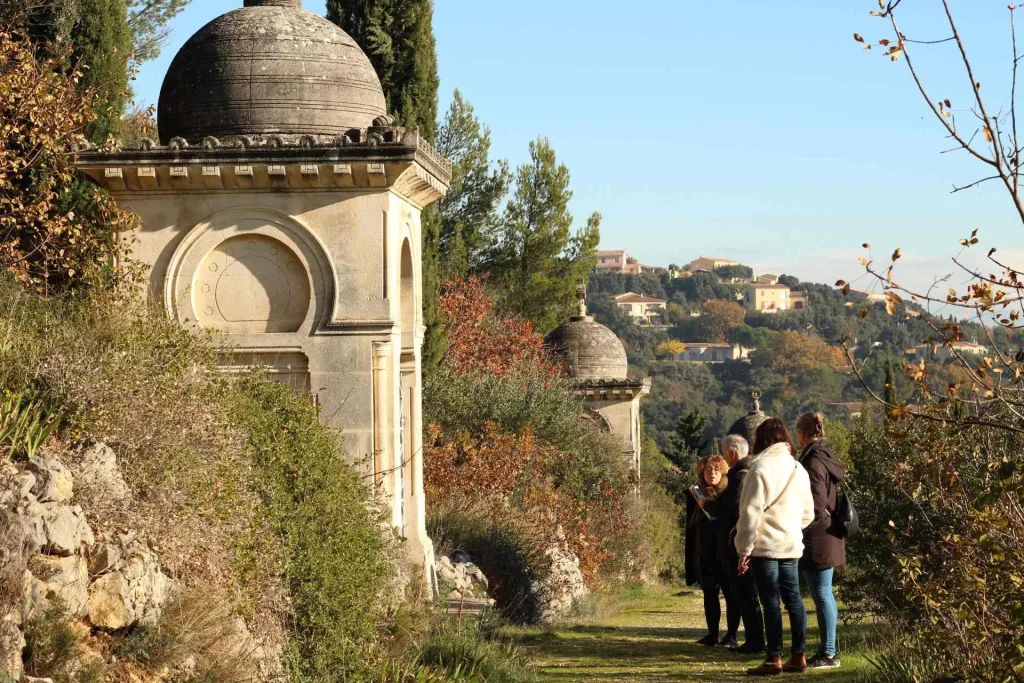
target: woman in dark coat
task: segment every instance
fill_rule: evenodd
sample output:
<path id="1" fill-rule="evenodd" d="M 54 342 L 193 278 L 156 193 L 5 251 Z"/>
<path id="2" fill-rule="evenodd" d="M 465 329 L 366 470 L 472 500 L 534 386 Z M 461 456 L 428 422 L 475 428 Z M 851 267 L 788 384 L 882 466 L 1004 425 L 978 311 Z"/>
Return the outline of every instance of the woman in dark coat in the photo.
<path id="1" fill-rule="evenodd" d="M 808 660 L 808 668 L 838 668 L 840 664 L 836 642 L 836 631 L 838 612 L 832 588 L 834 569 L 846 564 L 845 541 L 830 533 L 831 517 L 837 506 L 838 485 L 845 477 L 845 470 L 825 440 L 824 422 L 821 416 L 813 413 L 805 413 L 797 420 L 797 437 L 801 447 L 800 462 L 808 472 L 814 504 L 814 520 L 804 531 L 804 554 L 799 564 L 815 604 L 821 641 L 818 653 Z"/>
<path id="2" fill-rule="evenodd" d="M 704 610 L 709 633 L 696 642 L 708 646 L 723 645 L 735 648 L 740 619 L 740 613 L 733 601 L 728 579 L 724 571 L 719 553 L 719 521 L 703 511 L 701 503 L 691 490 L 687 500 L 686 551 L 685 573 L 687 586 L 700 584 L 704 598 Z M 728 465 L 720 455 L 711 455 L 701 459 L 697 464 L 698 486 L 706 500 L 714 501 L 726 490 Z M 727 632 L 720 642 L 718 637 L 721 618 L 719 595 L 720 590 L 725 599 L 727 608 Z"/>

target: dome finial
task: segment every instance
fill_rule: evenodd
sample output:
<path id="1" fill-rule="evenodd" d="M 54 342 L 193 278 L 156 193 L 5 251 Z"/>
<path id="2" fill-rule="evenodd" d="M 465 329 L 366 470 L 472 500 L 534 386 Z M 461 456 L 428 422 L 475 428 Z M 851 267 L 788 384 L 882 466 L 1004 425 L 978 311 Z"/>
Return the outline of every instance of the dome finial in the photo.
<path id="1" fill-rule="evenodd" d="M 761 413 L 761 407 L 760 400 L 762 395 L 760 391 L 755 389 L 751 392 L 752 404 L 751 414 Z"/>
<path id="2" fill-rule="evenodd" d="M 587 305 L 586 301 L 587 291 L 586 284 L 582 281 L 576 286 L 576 291 L 578 302 L 578 313 L 579 317 L 587 317 Z"/>
<path id="3" fill-rule="evenodd" d="M 301 9 L 303 0 L 244 0 L 244 7 L 251 7 L 262 6 L 277 7 Z"/>

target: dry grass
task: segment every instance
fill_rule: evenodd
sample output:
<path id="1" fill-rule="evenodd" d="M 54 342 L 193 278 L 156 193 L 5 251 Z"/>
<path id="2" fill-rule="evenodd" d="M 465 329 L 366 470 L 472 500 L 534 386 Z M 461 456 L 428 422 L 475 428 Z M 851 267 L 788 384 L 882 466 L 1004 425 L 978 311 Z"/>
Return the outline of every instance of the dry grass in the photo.
<path id="1" fill-rule="evenodd" d="M 214 369 L 215 352 L 210 339 L 169 322 L 163 312 L 125 298 L 96 296 L 86 301 L 47 300 L 27 294 L 0 279 L 0 391 L 38 391 L 59 408 L 65 419 L 60 439 L 48 445 L 74 469 L 76 454 L 73 443 L 85 436 L 104 441 L 113 448 L 132 495 L 128 503 L 111 503 L 80 489 L 77 501 L 87 510 L 98 537 L 137 532 L 158 552 L 165 570 L 183 590 L 201 586 L 226 594 L 241 608 L 251 628 L 264 642 L 281 644 L 290 607 L 281 573 L 283 550 L 278 539 L 268 532 L 260 507 L 252 461 L 245 438 L 231 420 L 221 398 L 227 389 Z"/>
<path id="2" fill-rule="evenodd" d="M 222 596 L 207 590 L 191 589 L 177 593 L 165 607 L 156 626 L 139 628 L 116 646 L 116 652 L 121 658 L 130 660 L 156 671 L 167 669 L 178 673 L 188 679 L 229 683 L 253 680 L 257 672 L 258 644 L 239 623 L 229 602 Z"/>

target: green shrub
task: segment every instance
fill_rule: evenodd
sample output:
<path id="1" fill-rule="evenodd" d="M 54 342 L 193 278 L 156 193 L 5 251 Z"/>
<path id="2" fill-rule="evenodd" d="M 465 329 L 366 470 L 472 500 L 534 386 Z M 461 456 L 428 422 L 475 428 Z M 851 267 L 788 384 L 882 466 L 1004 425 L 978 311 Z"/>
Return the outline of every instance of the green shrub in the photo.
<path id="1" fill-rule="evenodd" d="M 472 676 L 488 683 L 530 683 L 536 679 L 524 655 L 517 650 L 514 645 L 493 640 L 472 629 L 456 631 L 453 625 L 439 632 L 428 636 L 420 646 L 417 661 L 422 664 L 449 672 Z"/>
<path id="2" fill-rule="evenodd" d="M 254 373 L 237 382 L 230 402 L 231 413 L 245 431 L 258 469 L 257 486 L 272 533 L 280 535 L 288 552 L 286 573 L 294 608 L 290 664 L 297 680 L 337 680 L 361 668 L 384 614 L 385 595 L 394 572 L 386 554 L 385 541 L 381 531 L 381 515 L 373 509 L 369 488 L 344 460 L 339 440 L 320 425 L 314 405 L 289 387 L 272 381 L 265 373 Z"/>
<path id="3" fill-rule="evenodd" d="M 495 423 L 504 433 L 519 434 L 529 425 L 540 442 L 554 447 L 568 456 L 552 465 L 550 472 L 559 488 L 569 492 L 573 498 L 584 500 L 602 500 L 604 484 L 618 478 L 619 473 L 626 468 L 620 443 L 581 420 L 583 405 L 572 393 L 567 380 L 540 374 L 519 374 L 503 377 L 472 373 L 456 373 L 443 364 L 428 380 L 425 389 L 425 424 L 436 424 L 449 433 L 465 430 L 474 435 L 483 433 L 488 422 Z"/>
<path id="4" fill-rule="evenodd" d="M 962 427 L 920 420 L 872 422 L 863 419 L 855 425 L 850 454 L 856 469 L 849 483 L 860 517 L 860 531 L 848 545 L 850 567 L 839 587 L 844 600 L 864 612 L 884 616 L 896 632 L 913 636 L 897 640 L 890 658 L 879 660 L 895 675 L 908 666 L 949 667 L 946 673 L 970 680 L 1017 680 L 1024 667 L 1024 572 L 1024 522 L 1020 510 L 1020 494 L 1024 487 L 1018 464 L 1024 441 L 1018 434 L 982 427 Z"/>

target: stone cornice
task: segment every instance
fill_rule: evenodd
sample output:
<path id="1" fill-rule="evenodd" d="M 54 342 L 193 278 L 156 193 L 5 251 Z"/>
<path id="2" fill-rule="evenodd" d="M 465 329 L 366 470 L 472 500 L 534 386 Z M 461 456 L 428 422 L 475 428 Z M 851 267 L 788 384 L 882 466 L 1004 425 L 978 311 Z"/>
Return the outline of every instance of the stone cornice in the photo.
<path id="1" fill-rule="evenodd" d="M 451 180 L 451 164 L 420 136 L 418 130 L 388 127 L 353 130 L 328 142 L 309 136 L 264 136 L 223 141 L 210 137 L 195 145 L 177 137 L 164 147 L 145 139 L 134 149 L 83 149 L 78 152 L 76 166 L 93 180 L 113 193 L 283 189 L 301 190 L 346 188 L 367 189 L 392 188 L 422 208 L 443 196 Z"/>
<path id="2" fill-rule="evenodd" d="M 652 381 L 650 377 L 643 379 L 605 380 L 581 380 L 573 383 L 573 392 L 580 398 L 592 400 L 628 400 L 641 397 L 649 393 L 651 389 Z"/>

